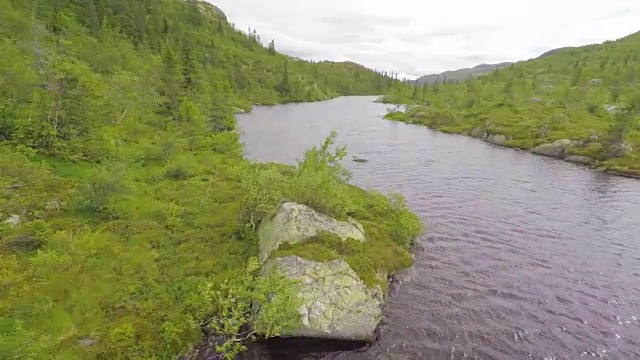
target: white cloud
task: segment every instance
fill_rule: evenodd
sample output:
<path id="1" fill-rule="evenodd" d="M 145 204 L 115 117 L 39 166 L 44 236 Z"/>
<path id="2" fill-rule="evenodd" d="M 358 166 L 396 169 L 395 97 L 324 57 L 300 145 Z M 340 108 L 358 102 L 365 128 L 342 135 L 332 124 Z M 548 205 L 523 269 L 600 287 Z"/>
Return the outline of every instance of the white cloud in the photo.
<path id="1" fill-rule="evenodd" d="M 292 55 L 315 60 L 351 60 L 372 68 L 394 71 L 411 76 L 415 76 L 476 65 L 480 63 L 523 60 L 540 55 L 544 51 L 559 47 L 590 44 L 618 38 L 640 30 L 640 0 L 486 0 L 482 1 L 466 0 L 427 1 L 423 0 L 235 0 L 207 0 L 221 8 L 238 29 L 255 28 L 264 40 L 275 39 L 278 50 Z"/>

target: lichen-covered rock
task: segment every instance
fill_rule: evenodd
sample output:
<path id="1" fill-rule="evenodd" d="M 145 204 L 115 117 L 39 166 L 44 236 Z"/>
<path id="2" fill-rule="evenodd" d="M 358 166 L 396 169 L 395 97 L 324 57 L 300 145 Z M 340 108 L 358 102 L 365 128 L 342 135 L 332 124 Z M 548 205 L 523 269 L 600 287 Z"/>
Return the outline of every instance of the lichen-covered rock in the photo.
<path id="1" fill-rule="evenodd" d="M 586 156 L 572 155 L 571 156 L 567 156 L 564 160 L 568 162 L 585 165 L 592 163 L 595 160 L 590 157 Z"/>
<path id="2" fill-rule="evenodd" d="M 553 157 L 562 157 L 567 154 L 568 150 L 574 147 L 579 147 L 583 145 L 583 143 L 579 141 L 572 140 L 566 139 L 560 139 L 550 143 L 546 144 L 542 144 L 534 148 L 532 151 L 537 154 Z"/>
<path id="3" fill-rule="evenodd" d="M 289 256 L 268 260 L 261 271 L 264 276 L 276 268 L 288 278 L 299 282 L 301 289 L 299 293 L 301 322 L 300 327 L 282 335 L 286 337 L 306 337 L 361 341 L 372 341 L 375 337 L 375 330 L 382 318 L 383 306 L 384 301 L 382 292 L 379 286 L 369 289 L 344 260 L 337 260 L 326 262 L 316 262 L 304 259 L 297 256 Z"/>
<path id="4" fill-rule="evenodd" d="M 505 146 L 509 139 L 506 136 L 498 134 L 491 134 L 493 135 L 489 135 L 486 141 L 493 144 L 501 146 Z"/>
<path id="5" fill-rule="evenodd" d="M 316 236 L 321 232 L 327 232 L 335 235 L 339 237 L 343 240 L 351 239 L 359 241 L 365 241 L 365 235 L 362 226 L 353 220 L 347 222 L 340 221 L 320 213 L 306 206 L 292 202 L 285 202 L 281 206 L 274 219 L 263 221 L 258 231 L 259 235 L 260 261 L 262 262 L 266 260 L 272 252 L 278 249 L 280 245 L 285 243 L 294 244 L 306 241 Z"/>

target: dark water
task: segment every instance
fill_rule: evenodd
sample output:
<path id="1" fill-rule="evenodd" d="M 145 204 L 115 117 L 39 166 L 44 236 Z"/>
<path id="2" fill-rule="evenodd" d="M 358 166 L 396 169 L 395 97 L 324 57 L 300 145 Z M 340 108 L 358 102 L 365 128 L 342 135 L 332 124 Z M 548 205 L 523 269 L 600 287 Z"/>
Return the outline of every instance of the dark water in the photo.
<path id="1" fill-rule="evenodd" d="M 386 319 L 381 328 L 379 341 L 364 351 L 343 351 L 327 355 L 325 359 L 573 359 L 593 357 L 611 359 L 640 359 L 640 181 L 611 176 L 559 161 L 489 145 L 474 138 L 438 133 L 422 127 L 382 120 L 386 105 L 372 103 L 373 97 L 350 97 L 319 103 L 260 108 L 239 118 L 248 158 L 291 163 L 309 147 L 320 143 L 334 129 L 339 132 L 339 143 L 347 144 L 350 154 L 370 158 L 370 163 L 346 162 L 353 171 L 353 184 L 401 192 L 427 225 L 428 231 L 419 241 L 414 267 L 408 271 L 406 283 L 396 288 L 389 300 Z M 290 358 L 306 358 L 304 354 L 289 354 Z"/>

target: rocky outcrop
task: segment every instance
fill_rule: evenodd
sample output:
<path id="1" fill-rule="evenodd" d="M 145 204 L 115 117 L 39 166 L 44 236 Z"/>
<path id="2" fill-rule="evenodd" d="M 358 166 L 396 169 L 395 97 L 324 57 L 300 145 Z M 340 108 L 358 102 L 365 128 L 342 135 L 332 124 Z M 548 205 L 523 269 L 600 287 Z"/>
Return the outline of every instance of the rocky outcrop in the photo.
<path id="1" fill-rule="evenodd" d="M 537 154 L 553 157 L 564 157 L 568 152 L 568 150 L 574 147 L 578 147 L 583 145 L 583 143 L 579 141 L 572 140 L 566 139 L 560 139 L 550 143 L 546 144 L 542 144 L 534 148 L 532 151 Z"/>
<path id="2" fill-rule="evenodd" d="M 375 330 L 382 317 L 383 302 L 383 294 L 378 286 L 370 290 L 344 260 L 336 260 L 328 262 L 315 262 L 296 256 L 290 256 L 268 260 L 263 268 L 263 275 L 275 268 L 281 271 L 287 278 L 298 281 L 301 287 L 299 297 L 301 304 L 299 309 L 301 317 L 301 326 L 292 332 L 283 334 L 285 336 L 306 337 L 361 341 L 373 341 L 375 337 Z"/>
<path id="3" fill-rule="evenodd" d="M 370 288 L 345 261 L 340 259 L 324 262 L 311 261 L 300 256 L 273 257 L 273 253 L 284 243 L 293 244 L 308 241 L 323 232 L 331 233 L 344 240 L 366 241 L 363 226 L 352 219 L 341 221 L 319 213 L 306 206 L 292 202 L 287 202 L 282 204 L 275 217 L 262 223 L 259 230 L 260 261 L 263 262 L 262 275 L 266 275 L 275 268 L 288 278 L 297 281 L 301 287 L 298 296 L 302 304 L 299 310 L 302 319 L 300 327 L 284 335 L 290 337 L 309 337 L 361 341 L 370 341 L 374 339 L 375 330 L 381 319 L 384 300 L 384 295 L 379 285 Z"/>
<path id="4" fill-rule="evenodd" d="M 284 202 L 275 217 L 271 220 L 263 221 L 259 229 L 260 249 L 260 261 L 262 262 L 266 260 L 272 252 L 278 249 L 280 245 L 285 243 L 294 244 L 306 241 L 316 236 L 322 232 L 326 232 L 336 235 L 344 240 L 351 238 L 360 241 L 365 241 L 365 235 L 361 225 L 354 221 L 340 221 L 320 213 L 306 206 L 292 202 Z"/>

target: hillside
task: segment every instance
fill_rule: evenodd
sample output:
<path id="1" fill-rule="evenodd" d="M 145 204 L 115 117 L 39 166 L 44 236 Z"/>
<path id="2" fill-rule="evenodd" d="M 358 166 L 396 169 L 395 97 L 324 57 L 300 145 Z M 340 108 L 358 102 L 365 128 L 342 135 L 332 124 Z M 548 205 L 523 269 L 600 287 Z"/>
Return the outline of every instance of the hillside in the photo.
<path id="1" fill-rule="evenodd" d="M 490 73 L 498 69 L 511 65 L 511 62 L 502 62 L 504 63 L 490 64 L 481 64 L 474 67 L 447 71 L 437 74 L 433 74 L 422 76 L 415 80 L 413 83 L 419 86 L 426 84 L 432 85 L 436 83 L 442 84 L 443 83 L 465 81 L 469 79 Z"/>
<path id="2" fill-rule="evenodd" d="M 348 94 L 380 94 L 396 81 L 352 64 L 304 62 L 278 53 L 275 46 L 262 47 L 257 33 L 245 34 L 233 28 L 219 9 L 206 3 L 189 0 L 0 0 L 0 275 L 0 357 L 4 359 L 176 359 L 202 341 L 203 331 L 219 335 L 226 347 L 218 349 L 230 355 L 242 349 L 246 323 L 262 324 L 266 335 L 277 335 L 297 310 L 286 300 L 270 311 L 263 299 L 291 285 L 278 278 L 259 278 L 255 260 L 258 250 L 256 230 L 261 220 L 272 215 L 283 198 L 298 202 L 338 218 L 360 220 L 373 242 L 386 250 L 377 252 L 366 244 L 360 270 L 376 274 L 395 263 L 376 259 L 390 253 L 409 261 L 406 245 L 421 225 L 399 199 L 352 187 L 339 161 L 346 155 L 330 141 L 307 152 L 297 167 L 250 163 L 244 159 L 233 113 L 235 108 L 251 109 L 251 105 L 320 100 Z M 254 299 L 265 308 L 258 319 L 249 306 Z"/>
<path id="3" fill-rule="evenodd" d="M 493 73 L 462 84 L 452 84 L 417 87 L 397 86 L 384 97 L 385 102 L 416 105 L 409 112 L 388 114 L 390 118 L 426 125 L 446 132 L 465 133 L 486 138 L 499 136 L 499 144 L 598 166 L 605 170 L 633 176 L 640 176 L 640 130 L 639 126 L 640 96 L 639 80 L 640 70 L 640 32 L 627 37 L 597 45 L 561 49 L 536 59 L 517 63 Z"/>

